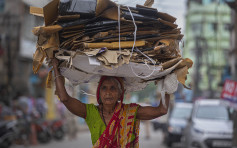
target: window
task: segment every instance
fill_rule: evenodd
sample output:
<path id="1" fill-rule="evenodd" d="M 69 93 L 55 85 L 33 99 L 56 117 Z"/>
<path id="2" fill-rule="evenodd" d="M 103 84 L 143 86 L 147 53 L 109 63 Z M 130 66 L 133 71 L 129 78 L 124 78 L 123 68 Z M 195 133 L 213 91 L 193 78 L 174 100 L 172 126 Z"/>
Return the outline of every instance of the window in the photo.
<path id="1" fill-rule="evenodd" d="M 201 31 L 202 27 L 200 23 L 192 23 L 191 26 L 192 31 L 196 32 Z"/>
<path id="2" fill-rule="evenodd" d="M 194 2 L 199 3 L 197 4 L 202 4 L 202 0 L 191 0 Z"/>
<path id="3" fill-rule="evenodd" d="M 218 24 L 216 23 L 211 23 L 211 29 L 215 32 L 217 32 L 218 26 Z"/>
<path id="4" fill-rule="evenodd" d="M 227 108 L 224 106 L 207 105 L 206 105 L 202 105 L 204 106 L 199 106 L 197 111 L 196 116 L 198 118 L 205 119 L 220 120 L 229 120 L 229 116 Z"/>
<path id="5" fill-rule="evenodd" d="M 232 25 L 227 23 L 228 24 L 224 24 L 224 30 L 229 31 L 231 31 L 233 27 Z"/>
<path id="6" fill-rule="evenodd" d="M 218 0 L 210 0 L 210 3 L 216 2 Z"/>
<path id="7" fill-rule="evenodd" d="M 171 117 L 177 119 L 186 119 L 190 117 L 192 108 L 191 107 L 189 108 L 185 107 L 181 108 L 182 107 L 176 107 L 172 112 Z"/>
<path id="8" fill-rule="evenodd" d="M 207 26 L 209 31 L 213 32 L 217 32 L 218 28 L 218 24 L 215 22 L 211 23 L 208 23 Z"/>
<path id="9" fill-rule="evenodd" d="M 4 11 L 5 0 L 0 0 L 0 13 Z"/>

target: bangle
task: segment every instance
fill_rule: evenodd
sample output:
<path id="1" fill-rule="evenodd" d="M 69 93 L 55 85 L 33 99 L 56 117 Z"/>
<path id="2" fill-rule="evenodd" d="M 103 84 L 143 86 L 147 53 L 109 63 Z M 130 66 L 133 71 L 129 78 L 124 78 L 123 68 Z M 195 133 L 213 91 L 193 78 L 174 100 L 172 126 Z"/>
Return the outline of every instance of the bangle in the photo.
<path id="1" fill-rule="evenodd" d="M 57 75 L 57 77 L 56 75 L 54 79 L 56 80 L 56 78 L 63 76 L 61 75 Z"/>

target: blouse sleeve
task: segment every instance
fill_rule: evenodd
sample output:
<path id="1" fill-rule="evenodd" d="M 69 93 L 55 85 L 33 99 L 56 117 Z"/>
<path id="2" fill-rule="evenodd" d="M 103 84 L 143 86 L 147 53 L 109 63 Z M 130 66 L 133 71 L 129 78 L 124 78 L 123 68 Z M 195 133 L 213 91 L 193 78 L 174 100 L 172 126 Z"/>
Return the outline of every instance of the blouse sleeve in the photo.
<path id="1" fill-rule="evenodd" d="M 93 117 L 92 116 L 94 111 L 95 105 L 93 104 L 86 104 L 86 116 L 85 121 L 86 119 L 87 124 L 90 124 L 92 120 Z"/>

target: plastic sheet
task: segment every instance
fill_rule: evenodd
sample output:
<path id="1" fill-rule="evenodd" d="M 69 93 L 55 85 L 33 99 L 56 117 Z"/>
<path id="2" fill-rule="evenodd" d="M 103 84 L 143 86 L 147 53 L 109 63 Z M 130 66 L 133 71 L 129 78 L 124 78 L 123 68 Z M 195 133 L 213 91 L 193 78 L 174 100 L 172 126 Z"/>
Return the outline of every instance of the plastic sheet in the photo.
<path id="1" fill-rule="evenodd" d="M 91 18 L 95 17 L 96 12 L 97 0 L 60 0 L 59 7 L 59 15 L 63 15 L 61 16 L 67 15 L 80 14 L 81 16 L 81 18 Z"/>
<path id="2" fill-rule="evenodd" d="M 140 14 L 132 13 L 133 17 L 134 17 L 135 21 L 156 21 L 158 20 L 149 16 L 142 15 Z M 132 20 L 131 13 L 126 11 L 124 11 L 122 15 L 122 17 L 123 17 L 128 20 Z"/>
<path id="3" fill-rule="evenodd" d="M 158 17 L 158 13 L 157 9 L 145 8 L 140 7 L 136 7 L 136 11 L 137 10 L 139 14 L 144 15 L 157 19 Z"/>

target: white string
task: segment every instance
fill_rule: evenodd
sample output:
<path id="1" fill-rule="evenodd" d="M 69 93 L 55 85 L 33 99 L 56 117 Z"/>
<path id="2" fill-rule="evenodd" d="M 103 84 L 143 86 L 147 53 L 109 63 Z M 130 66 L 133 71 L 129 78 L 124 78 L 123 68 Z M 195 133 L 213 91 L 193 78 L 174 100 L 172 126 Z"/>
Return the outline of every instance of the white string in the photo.
<path id="1" fill-rule="evenodd" d="M 96 97 L 96 95 L 90 94 L 86 92 L 83 90 L 81 90 L 82 94 L 84 94 L 90 96 Z"/>
<path id="2" fill-rule="evenodd" d="M 136 47 L 136 50 L 140 53 L 147 58 L 155 65 L 156 62 L 148 56 L 142 52 Z"/>
<path id="3" fill-rule="evenodd" d="M 147 78 L 151 76 L 155 71 L 156 70 L 155 65 L 155 61 L 143 53 L 137 48 L 135 49 L 138 51 L 143 55 L 149 59 L 154 65 L 153 71 L 148 75 L 146 76 L 140 76 L 136 74 L 131 64 L 130 63 L 130 67 L 133 73 L 136 77 L 143 78 Z M 131 11 L 129 7 L 127 6 L 128 9 L 132 18 L 135 29 L 134 34 L 134 43 L 132 49 L 132 53 L 131 51 L 130 58 L 132 57 L 132 56 L 136 41 L 136 38 L 137 26 L 135 22 L 134 18 Z"/>
<path id="4" fill-rule="evenodd" d="M 90 94 L 85 91 L 81 89 L 80 88 L 80 93 L 79 91 L 77 88 L 76 90 L 73 88 L 75 88 L 75 84 L 74 86 L 73 84 L 70 80 L 68 84 L 69 85 L 65 85 L 69 87 L 68 88 L 72 89 L 73 91 L 74 89 L 77 95 L 79 93 L 84 94 L 88 96 L 91 96 L 96 97 L 96 95 Z"/>

